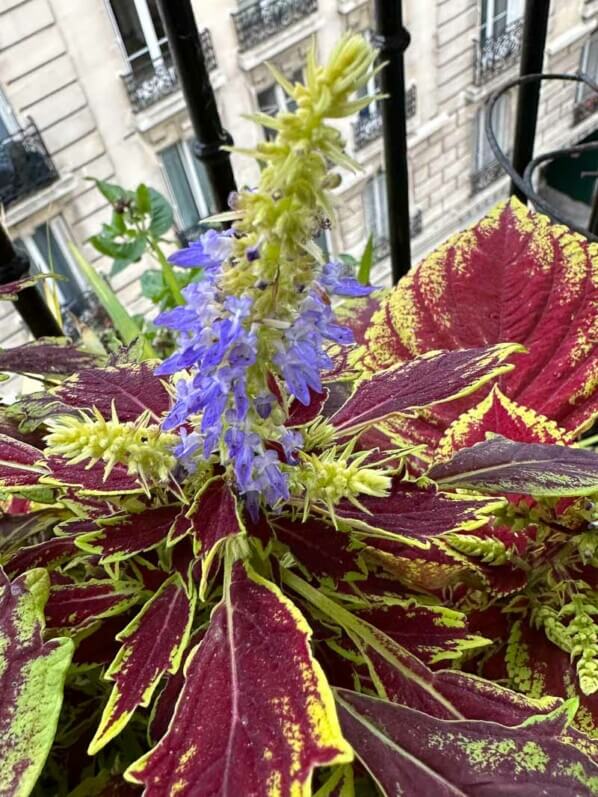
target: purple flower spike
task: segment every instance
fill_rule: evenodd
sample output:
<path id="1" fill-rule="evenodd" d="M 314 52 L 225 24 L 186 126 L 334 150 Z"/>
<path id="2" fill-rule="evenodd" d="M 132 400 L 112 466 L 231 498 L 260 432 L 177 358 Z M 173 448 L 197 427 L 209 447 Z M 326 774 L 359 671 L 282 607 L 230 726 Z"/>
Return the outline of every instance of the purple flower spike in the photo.
<path id="1" fill-rule="evenodd" d="M 374 286 L 366 285 L 361 284 L 354 276 L 351 272 L 351 268 L 342 262 L 336 261 L 332 261 L 325 264 L 319 278 L 320 283 L 329 293 L 349 297 L 363 297 L 368 295 L 378 288 Z"/>

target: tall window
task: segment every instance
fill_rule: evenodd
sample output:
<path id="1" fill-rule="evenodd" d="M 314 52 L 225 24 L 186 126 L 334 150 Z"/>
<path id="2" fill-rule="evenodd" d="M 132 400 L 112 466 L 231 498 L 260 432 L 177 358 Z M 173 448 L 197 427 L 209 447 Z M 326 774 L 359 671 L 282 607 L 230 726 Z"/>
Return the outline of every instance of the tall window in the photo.
<path id="1" fill-rule="evenodd" d="M 65 278 L 54 282 L 63 309 L 71 311 L 76 315 L 81 313 L 85 306 L 84 290 L 85 286 L 72 260 L 66 244 L 67 234 L 64 223 L 61 218 L 55 218 L 49 222 L 39 225 L 31 235 L 23 237 L 16 242 L 27 252 L 31 262 L 32 271 L 43 273 L 54 272 Z"/>
<path id="2" fill-rule="evenodd" d="M 387 198 L 384 172 L 380 171 L 367 182 L 364 195 L 364 204 L 366 228 L 366 236 L 373 235 L 375 243 L 380 243 L 388 241 L 389 231 Z"/>
<path id="3" fill-rule="evenodd" d="M 204 168 L 194 155 L 192 151 L 192 141 L 183 141 L 171 146 L 161 151 L 160 155 L 171 197 L 174 205 L 177 224 L 182 232 L 189 231 L 196 227 L 200 220 L 215 211 L 215 204 Z"/>
<path id="4" fill-rule="evenodd" d="M 505 33 L 507 26 L 521 17 L 522 13 L 522 4 L 521 0 L 481 0 L 481 28 L 480 33 L 482 46 L 487 40 L 499 37 Z"/>
<path id="5" fill-rule="evenodd" d="M 294 111 L 296 107 L 295 101 L 285 93 L 280 85 L 277 83 L 272 86 L 265 89 L 257 93 L 257 101 L 260 111 L 271 116 L 275 116 L 279 111 Z M 290 82 L 301 82 L 303 79 L 303 73 L 302 69 L 296 69 L 289 77 Z M 263 130 L 266 140 L 272 140 L 275 136 L 275 131 L 269 128 L 264 127 Z"/>
<path id="6" fill-rule="evenodd" d="M 580 65 L 580 70 L 594 81 L 598 81 L 598 36 L 594 36 L 584 45 L 581 56 Z M 587 100 L 591 97 L 595 97 L 596 93 L 588 86 L 584 83 L 578 83 L 576 101 L 581 103 Z"/>
<path id="7" fill-rule="evenodd" d="M 155 0 L 109 0 L 109 5 L 132 72 L 137 73 L 146 71 L 154 63 L 164 59 L 169 60 L 169 53 L 167 40 Z"/>
<path id="8" fill-rule="evenodd" d="M 0 89 L 0 142 L 17 131 L 18 129 L 18 125 L 13 111 L 8 101 Z"/>
<path id="9" fill-rule="evenodd" d="M 495 157 L 486 134 L 485 126 L 487 114 L 487 106 L 478 110 L 476 118 L 475 137 L 475 158 L 474 171 L 479 172 L 497 161 Z M 510 138 L 511 126 L 510 97 L 503 95 L 494 107 L 493 118 L 493 128 L 499 145 L 503 151 L 509 151 L 511 143 Z"/>

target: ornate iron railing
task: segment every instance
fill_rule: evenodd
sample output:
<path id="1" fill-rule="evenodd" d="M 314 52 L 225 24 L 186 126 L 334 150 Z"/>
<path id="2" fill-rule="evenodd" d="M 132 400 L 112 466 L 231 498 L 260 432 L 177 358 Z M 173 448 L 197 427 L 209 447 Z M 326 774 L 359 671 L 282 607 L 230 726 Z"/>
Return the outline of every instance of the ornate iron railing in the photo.
<path id="1" fill-rule="evenodd" d="M 354 149 L 357 151 L 363 148 L 382 135 L 383 126 L 382 115 L 380 107 L 376 104 L 371 108 L 369 117 L 359 117 L 353 124 Z M 405 92 L 405 99 L 406 117 L 409 119 L 415 116 L 417 108 L 417 94 L 416 85 L 414 84 Z"/>
<path id="2" fill-rule="evenodd" d="M 388 256 L 390 252 L 390 244 L 388 238 L 381 236 L 377 236 L 374 240 L 374 259 L 376 263 Z M 410 217 L 410 237 L 413 239 L 418 237 L 423 231 L 423 214 L 421 209 L 417 209 L 414 214 Z"/>
<path id="3" fill-rule="evenodd" d="M 474 40 L 474 83 L 478 86 L 485 83 L 512 65 L 517 59 L 521 50 L 523 26 L 522 20 L 516 20 L 508 25 L 503 33 L 486 39 L 482 41 Z"/>
<path id="4" fill-rule="evenodd" d="M 598 110 L 598 94 L 591 94 L 591 95 L 576 103 L 573 110 L 573 124 L 576 125 L 584 121 L 592 115 Z"/>
<path id="5" fill-rule="evenodd" d="M 243 52 L 267 40 L 273 35 L 315 12 L 318 6 L 316 0 L 259 0 L 232 14 L 239 47 L 239 51 Z"/>
<path id="6" fill-rule="evenodd" d="M 33 121 L 29 120 L 26 127 L 0 141 L 0 205 L 7 207 L 57 180 L 59 176 L 55 166 L 39 132 Z"/>
<path id="7" fill-rule="evenodd" d="M 170 54 L 167 50 L 161 59 L 149 62 L 143 67 L 132 72 L 122 75 L 123 80 L 134 112 L 140 112 L 179 89 L 179 81 Z M 209 71 L 216 69 L 217 63 L 211 36 L 209 29 L 204 29 L 200 34 L 201 48 Z"/>

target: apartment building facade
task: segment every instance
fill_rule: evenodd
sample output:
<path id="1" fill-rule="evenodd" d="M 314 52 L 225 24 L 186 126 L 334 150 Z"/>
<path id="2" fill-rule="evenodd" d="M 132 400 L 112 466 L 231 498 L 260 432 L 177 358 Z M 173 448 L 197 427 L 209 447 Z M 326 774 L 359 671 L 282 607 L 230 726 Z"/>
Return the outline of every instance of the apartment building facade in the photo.
<path id="1" fill-rule="evenodd" d="M 213 207 L 209 186 L 192 150 L 193 134 L 154 0 L 0 0 L 0 202 L 9 231 L 27 250 L 36 269 L 61 271 L 69 280 L 59 284 L 60 300 L 77 314 L 85 304 L 85 287 L 76 271 L 67 243 L 72 240 L 100 270 L 109 266 L 86 241 L 109 217 L 109 207 L 87 177 L 115 180 L 131 188 L 144 181 L 172 199 L 179 231 L 191 234 Z M 404 0 L 405 22 L 412 37 L 406 56 L 411 222 L 414 261 L 448 235 L 478 217 L 507 192 L 508 182 L 496 163 L 484 136 L 485 100 L 504 81 L 516 75 L 521 44 L 523 0 Z M 272 114 L 290 102 L 273 81 L 265 62 L 270 61 L 292 79 L 300 79 L 306 52 L 313 39 L 322 59 L 346 30 L 368 32 L 374 24 L 371 0 L 194 0 L 193 4 L 223 123 L 239 146 L 252 146 L 268 134 L 241 116 L 259 109 Z M 361 252 L 370 232 L 375 236 L 379 276 L 387 273 L 388 220 L 385 205 L 380 105 L 374 102 L 342 127 L 349 148 L 363 169 L 356 174 L 345 174 L 337 193 L 337 223 L 322 240 L 332 254 Z M 598 0 L 570 0 L 552 3 L 544 71 L 573 72 L 581 68 L 598 81 Z M 582 141 L 598 128 L 598 100 L 589 90 L 567 82 L 544 86 L 536 151 L 552 149 Z M 145 310 L 138 283 L 143 262 L 113 278 L 112 284 L 132 311 Z M 506 95 L 497 108 L 496 126 L 498 141 L 508 151 L 511 140 L 516 98 Z M 4 303 L 0 309 L 0 345 L 14 345 L 27 337 L 14 311 Z M 239 185 L 251 185 L 258 177 L 256 165 L 234 155 L 233 164 Z"/>

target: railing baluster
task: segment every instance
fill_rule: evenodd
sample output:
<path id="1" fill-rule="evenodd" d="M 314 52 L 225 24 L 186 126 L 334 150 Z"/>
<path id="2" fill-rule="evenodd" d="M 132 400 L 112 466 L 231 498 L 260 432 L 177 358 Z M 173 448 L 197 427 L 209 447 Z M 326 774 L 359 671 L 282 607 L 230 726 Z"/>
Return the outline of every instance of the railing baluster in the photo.
<path id="1" fill-rule="evenodd" d="M 35 124 L 30 119 L 27 126 L 0 141 L 0 205 L 7 208 L 12 204 L 49 185 L 58 179 L 58 173 Z"/>

